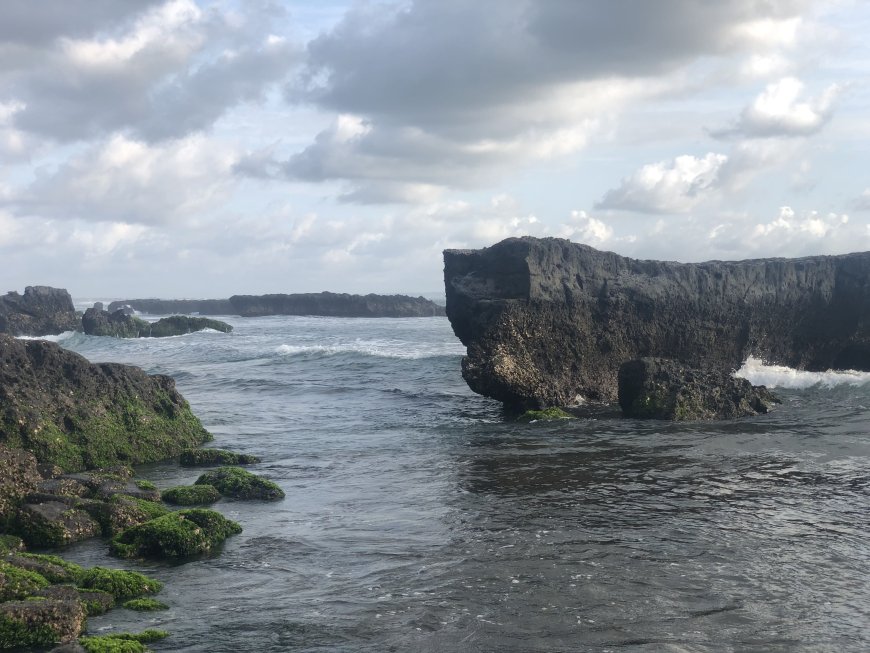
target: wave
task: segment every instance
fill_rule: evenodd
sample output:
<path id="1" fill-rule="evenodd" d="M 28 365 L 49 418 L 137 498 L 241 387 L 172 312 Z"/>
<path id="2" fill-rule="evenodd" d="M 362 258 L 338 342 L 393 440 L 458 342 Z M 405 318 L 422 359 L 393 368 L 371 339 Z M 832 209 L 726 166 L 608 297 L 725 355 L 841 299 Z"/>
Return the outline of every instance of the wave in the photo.
<path id="1" fill-rule="evenodd" d="M 63 342 L 76 335 L 76 331 L 66 331 L 56 335 L 32 336 L 16 336 L 16 339 L 23 340 L 44 340 L 58 343 Z"/>
<path id="2" fill-rule="evenodd" d="M 744 378 L 756 385 L 764 385 L 770 388 L 778 387 L 793 389 L 804 389 L 820 385 L 828 388 L 840 385 L 862 385 L 870 380 L 870 372 L 862 372 L 853 370 L 816 372 L 802 371 L 779 365 L 767 365 L 761 360 L 750 356 L 740 369 L 735 372 L 735 376 Z"/>
<path id="3" fill-rule="evenodd" d="M 275 353 L 283 357 L 312 355 L 323 356 L 331 356 L 348 353 L 374 357 L 412 360 L 448 356 L 459 356 L 464 355 L 465 351 L 464 347 L 458 347 L 452 343 L 439 344 L 408 343 L 404 342 L 400 343 L 385 341 L 365 341 L 359 340 L 351 343 L 343 343 L 331 345 L 296 345 L 282 344 L 275 349 Z"/>

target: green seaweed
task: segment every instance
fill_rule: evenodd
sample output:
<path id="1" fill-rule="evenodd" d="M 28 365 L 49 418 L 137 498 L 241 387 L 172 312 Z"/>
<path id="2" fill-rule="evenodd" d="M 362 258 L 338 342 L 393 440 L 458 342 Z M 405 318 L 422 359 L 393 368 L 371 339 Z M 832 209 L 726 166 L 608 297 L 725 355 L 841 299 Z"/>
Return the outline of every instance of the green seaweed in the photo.
<path id="1" fill-rule="evenodd" d="M 104 614 L 114 606 L 115 602 L 114 595 L 103 590 L 93 589 L 79 589 L 80 599 L 85 608 L 86 616 L 96 616 Z M 97 599 L 97 595 L 105 595 L 102 600 Z"/>
<path id="2" fill-rule="evenodd" d="M 44 646 L 49 646 L 58 641 L 58 633 L 50 627 L 45 625 L 35 625 L 0 614 L 0 649 L 5 649 Z"/>
<path id="3" fill-rule="evenodd" d="M 0 601 L 18 600 L 23 599 L 41 589 L 49 586 L 51 582 L 38 572 L 23 569 L 6 562 L 0 561 L 0 576 L 4 577 L 0 587 Z"/>
<path id="4" fill-rule="evenodd" d="M 209 553 L 229 536 L 242 532 L 241 526 L 235 522 L 227 519 L 215 511 L 204 509 L 189 509 L 171 513 L 159 518 L 126 530 L 112 540 L 111 551 L 120 557 L 130 558 L 179 559 L 203 555 Z"/>
<path id="5" fill-rule="evenodd" d="M 85 572 L 84 568 L 79 565 L 65 560 L 55 555 L 27 553 L 18 553 L 19 556 L 56 566 L 63 569 L 64 574 L 52 574 L 49 569 L 40 573 L 52 583 L 75 582 L 79 582 L 83 576 Z"/>
<path id="6" fill-rule="evenodd" d="M 210 485 L 216 488 L 223 496 L 244 499 L 278 500 L 284 498 L 285 494 L 278 485 L 273 482 L 238 467 L 222 467 L 203 474 L 195 481 L 195 485 Z"/>
<path id="7" fill-rule="evenodd" d="M 221 495 L 216 488 L 210 485 L 195 485 L 191 486 L 179 486 L 170 488 L 162 492 L 162 500 L 171 504 L 185 506 L 211 504 L 219 500 Z"/>
<path id="8" fill-rule="evenodd" d="M 88 653 L 141 653 L 147 650 L 143 644 L 161 640 L 169 636 L 167 631 L 149 629 L 138 633 L 122 633 L 83 637 L 78 640 Z"/>
<path id="9" fill-rule="evenodd" d="M 162 583 L 137 572 L 94 567 L 86 571 L 79 585 L 87 589 L 97 589 L 105 591 L 117 598 L 131 598 L 147 594 L 157 594 L 163 587 Z"/>
<path id="10" fill-rule="evenodd" d="M 158 490 L 157 486 L 153 482 L 143 479 L 134 481 L 137 487 L 142 490 Z"/>
<path id="11" fill-rule="evenodd" d="M 568 419 L 574 419 L 571 414 L 558 407 L 551 407 L 541 410 L 528 410 L 517 418 L 517 421 L 523 422 L 544 421 L 550 421 Z"/>
<path id="12" fill-rule="evenodd" d="M 133 599 L 125 602 L 122 607 L 130 610 L 146 612 L 154 611 L 167 610 L 169 606 L 155 599 L 147 598 L 140 598 L 138 599 Z"/>
<path id="13" fill-rule="evenodd" d="M 0 555 L 12 552 L 17 552 L 23 550 L 24 546 L 23 540 L 18 536 L 6 534 L 0 534 Z"/>

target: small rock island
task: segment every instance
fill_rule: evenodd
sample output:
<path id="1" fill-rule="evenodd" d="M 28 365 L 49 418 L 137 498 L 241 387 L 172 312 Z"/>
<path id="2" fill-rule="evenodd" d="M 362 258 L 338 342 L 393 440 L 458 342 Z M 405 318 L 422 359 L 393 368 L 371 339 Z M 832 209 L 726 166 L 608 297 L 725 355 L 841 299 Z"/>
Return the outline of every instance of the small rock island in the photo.
<path id="1" fill-rule="evenodd" d="M 649 357 L 671 359 L 697 369 L 733 372 L 751 355 L 772 363 L 813 371 L 840 369 L 870 370 L 870 253 L 732 262 L 715 261 L 693 264 L 632 259 L 559 238 L 511 238 L 481 250 L 448 250 L 444 251 L 447 314 L 454 331 L 467 348 L 461 371 L 472 390 L 518 410 L 574 405 L 580 400 L 616 403 L 620 367 L 629 361 Z"/>

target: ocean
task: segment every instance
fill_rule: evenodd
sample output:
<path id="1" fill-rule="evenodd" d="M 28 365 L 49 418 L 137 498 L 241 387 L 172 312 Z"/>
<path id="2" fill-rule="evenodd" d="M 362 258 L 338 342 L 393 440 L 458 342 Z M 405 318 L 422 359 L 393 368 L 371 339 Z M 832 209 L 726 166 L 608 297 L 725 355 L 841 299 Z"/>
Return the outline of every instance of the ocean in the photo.
<path id="1" fill-rule="evenodd" d="M 364 652 L 538 651 L 543 652 L 787 652 L 870 651 L 870 438 L 868 434 L 869 374 L 804 374 L 751 361 L 740 372 L 751 380 L 775 385 L 784 403 L 768 415 L 728 422 L 676 423 L 625 420 L 606 407 L 571 421 L 524 424 L 505 420 L 499 404 L 470 392 L 460 375 L 463 351 L 446 318 L 350 319 L 281 316 L 257 318 L 225 317 L 236 328 L 231 335 L 208 331 L 166 339 L 121 340 L 65 333 L 56 340 L 93 361 L 123 362 L 171 376 L 220 447 L 263 457 L 251 470 L 278 482 L 288 496 L 278 503 L 220 501 L 213 508 L 242 524 L 245 532 L 228 540 L 217 556 L 175 565 L 121 561 L 108 556 L 106 543 L 96 539 L 70 547 L 64 555 L 79 563 L 141 570 L 164 581 L 169 611 L 145 614 L 119 609 L 89 620 L 91 633 L 163 628 L 172 636 L 151 646 L 155 651 Z M 169 462 L 138 467 L 138 473 L 161 487 L 192 483 L 200 472 Z"/>

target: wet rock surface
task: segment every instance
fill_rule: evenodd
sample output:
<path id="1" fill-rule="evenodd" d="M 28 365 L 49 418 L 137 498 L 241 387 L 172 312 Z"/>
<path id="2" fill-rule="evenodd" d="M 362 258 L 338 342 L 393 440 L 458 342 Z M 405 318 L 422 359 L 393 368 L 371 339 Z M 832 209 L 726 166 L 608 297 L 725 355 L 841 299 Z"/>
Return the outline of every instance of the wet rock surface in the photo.
<path id="1" fill-rule="evenodd" d="M 689 367 L 678 362 L 664 359 L 646 358 L 627 362 L 620 367 L 618 378 L 619 386 L 619 403 L 625 416 L 631 417 L 680 421 L 730 419 L 767 413 L 779 401 L 765 386 L 753 386 L 748 380 L 737 378 L 722 370 L 702 370 Z"/>
<path id="2" fill-rule="evenodd" d="M 750 354 L 769 362 L 805 370 L 870 369 L 870 254 L 687 264 L 631 259 L 560 239 L 512 238 L 480 250 L 448 250 L 444 251 L 447 313 L 455 332 L 468 349 L 462 365 L 464 379 L 474 391 L 522 409 L 574 404 L 578 398 L 614 403 L 618 395 L 617 373 L 623 362 L 647 356 L 678 360 L 703 369 L 736 370 Z"/>

